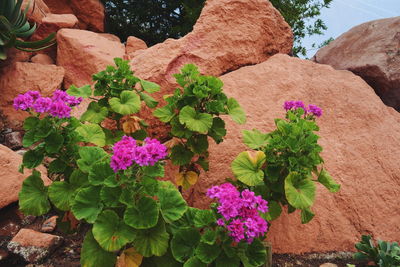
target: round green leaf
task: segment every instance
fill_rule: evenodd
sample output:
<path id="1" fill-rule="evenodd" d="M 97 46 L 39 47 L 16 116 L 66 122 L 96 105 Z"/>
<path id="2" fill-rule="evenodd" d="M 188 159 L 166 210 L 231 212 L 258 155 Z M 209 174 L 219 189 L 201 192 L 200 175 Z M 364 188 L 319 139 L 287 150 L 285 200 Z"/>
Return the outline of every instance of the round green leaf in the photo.
<path id="1" fill-rule="evenodd" d="M 44 158 L 44 154 L 41 152 L 37 150 L 28 150 L 23 156 L 23 165 L 28 168 L 31 169 L 32 169 L 40 165 L 42 162 Z"/>
<path id="2" fill-rule="evenodd" d="M 91 85 L 86 85 L 79 88 L 73 85 L 71 85 L 69 89 L 66 91 L 69 95 L 79 97 L 89 98 L 92 94 L 92 90 L 90 86 Z"/>
<path id="3" fill-rule="evenodd" d="M 192 257 L 184 263 L 183 267 L 205 267 L 208 265 L 198 259 L 197 257 Z"/>
<path id="4" fill-rule="evenodd" d="M 92 187 L 94 186 L 86 188 L 80 189 L 76 195 L 72 205 L 71 209 L 76 218 L 80 220 L 85 219 L 89 223 L 94 223 L 97 218 L 98 214 L 102 211 L 103 205 L 100 200 L 100 193 L 101 187 Z"/>
<path id="5" fill-rule="evenodd" d="M 83 124 L 77 128 L 76 129 L 75 131 L 82 137 L 84 142 L 92 143 L 97 145 L 101 147 L 105 146 L 106 141 L 105 140 L 105 134 L 101 127 L 99 125 L 89 123 L 91 124 Z"/>
<path id="6" fill-rule="evenodd" d="M 334 193 L 339 191 L 340 189 L 340 185 L 336 183 L 328 172 L 324 169 L 323 169 L 319 175 L 318 177 L 318 181 L 327 188 L 330 192 Z"/>
<path id="7" fill-rule="evenodd" d="M 171 106 L 167 105 L 161 108 L 156 109 L 153 113 L 154 116 L 160 119 L 160 121 L 164 122 L 168 122 L 172 120 L 172 119 L 175 115 L 174 109 Z"/>
<path id="8" fill-rule="evenodd" d="M 187 204 L 180 193 L 176 188 L 170 189 L 162 187 L 158 191 L 157 196 L 159 200 L 160 204 L 161 213 L 164 218 L 166 222 L 170 223 L 177 220 L 183 216 L 187 209 Z"/>
<path id="9" fill-rule="evenodd" d="M 260 240 L 256 239 L 247 247 L 247 248 L 245 253 L 250 264 L 256 266 L 260 266 L 264 264 L 266 259 L 266 249 Z"/>
<path id="10" fill-rule="evenodd" d="M 200 234 L 196 229 L 192 228 L 184 228 L 178 230 L 174 235 L 171 241 L 171 250 L 173 255 L 176 260 L 180 262 L 184 262 L 193 256 L 200 239 Z"/>
<path id="11" fill-rule="evenodd" d="M 263 219 L 264 217 L 267 221 L 271 221 L 274 220 L 279 217 L 282 211 L 282 209 L 279 203 L 275 201 L 269 201 L 268 204 L 268 212 L 264 214 L 263 215 Z"/>
<path id="12" fill-rule="evenodd" d="M 106 210 L 101 213 L 94 224 L 92 231 L 94 237 L 101 247 L 107 251 L 115 251 L 120 249 L 126 244 L 133 241 L 136 235 L 135 230 L 124 223 L 115 212 L 110 210 Z"/>
<path id="13" fill-rule="evenodd" d="M 80 260 L 82 267 L 107 267 L 114 266 L 116 261 L 117 257 L 114 253 L 108 252 L 101 248 L 100 246 L 94 238 L 91 229 L 86 234 L 82 247 L 81 256 Z"/>
<path id="14" fill-rule="evenodd" d="M 22 212 L 26 214 L 37 216 L 42 215 L 46 213 L 50 210 L 50 204 L 48 200 L 47 193 L 47 189 L 44 185 L 40 172 L 34 170 L 31 176 L 25 179 L 22 185 L 22 188 L 19 194 L 19 207 Z"/>
<path id="15" fill-rule="evenodd" d="M 208 133 L 208 135 L 212 137 L 217 144 L 223 141 L 223 139 L 227 132 L 225 127 L 225 123 L 221 118 L 217 117 L 216 117 L 214 118 L 213 119 L 213 123 L 211 128 Z"/>
<path id="16" fill-rule="evenodd" d="M 122 191 L 121 187 L 113 187 L 115 188 L 107 187 L 103 187 L 100 192 L 100 195 L 101 199 L 107 207 L 117 207 L 121 206 L 119 199 L 121 195 Z"/>
<path id="17" fill-rule="evenodd" d="M 201 242 L 211 245 L 213 245 L 216 241 L 217 236 L 217 232 L 211 229 L 207 229 L 202 235 L 201 238 Z"/>
<path id="18" fill-rule="evenodd" d="M 259 131 L 255 129 L 251 130 L 243 130 L 243 141 L 249 148 L 254 149 L 258 149 L 267 145 L 269 140 L 269 136 L 268 134 L 264 134 Z"/>
<path id="19" fill-rule="evenodd" d="M 213 210 L 198 210 L 195 215 L 194 220 L 194 225 L 199 228 L 200 228 L 214 224 L 216 222 L 216 218 Z"/>
<path id="20" fill-rule="evenodd" d="M 70 206 L 73 201 L 77 187 L 67 182 L 63 181 L 57 181 L 52 183 L 49 187 L 48 191 L 49 197 L 52 203 L 59 209 L 63 211 L 66 211 L 70 209 Z"/>
<path id="21" fill-rule="evenodd" d="M 213 123 L 213 119 L 212 115 L 205 113 L 198 113 L 194 108 L 189 106 L 184 106 L 186 107 L 182 108 L 179 114 L 179 121 L 183 124 L 185 124 L 188 129 L 201 133 L 206 134 L 210 128 L 211 128 Z"/>
<path id="22" fill-rule="evenodd" d="M 263 183 L 264 174 L 261 168 L 265 162 L 266 158 L 265 154 L 261 151 L 252 152 L 248 151 L 240 153 L 232 163 L 231 166 L 233 172 L 239 181 L 244 183 L 249 186 L 255 186 L 259 184 Z"/>
<path id="23" fill-rule="evenodd" d="M 169 235 L 166 231 L 164 222 L 160 219 L 155 227 L 149 229 L 143 230 L 139 230 L 133 243 L 135 248 L 139 253 L 145 257 L 149 257 L 154 255 L 157 256 L 162 256 L 167 252 L 168 246 Z"/>
<path id="24" fill-rule="evenodd" d="M 301 220 L 302 224 L 305 224 L 311 221 L 315 215 L 311 210 L 311 209 L 308 208 L 308 209 L 301 210 Z"/>
<path id="25" fill-rule="evenodd" d="M 149 93 L 154 93 L 159 91 L 160 90 L 160 86 L 157 84 L 149 81 L 141 80 L 140 81 L 140 82 L 142 89 Z"/>
<path id="26" fill-rule="evenodd" d="M 219 244 L 215 244 L 211 245 L 201 242 L 200 242 L 195 251 L 196 256 L 203 262 L 209 264 L 215 260 L 219 255 L 221 251 L 220 245 Z"/>
<path id="27" fill-rule="evenodd" d="M 45 149 L 47 153 L 55 153 L 59 152 L 59 151 L 63 145 L 64 141 L 64 137 L 61 134 L 57 133 L 54 132 L 45 138 Z"/>
<path id="28" fill-rule="evenodd" d="M 172 149 L 170 157 L 171 157 L 171 160 L 174 165 L 178 165 L 180 166 L 188 164 L 191 160 L 194 155 L 194 153 L 181 144 L 177 145 L 175 145 Z"/>
<path id="29" fill-rule="evenodd" d="M 116 175 L 112 169 L 111 169 L 109 160 L 105 161 L 99 161 L 92 165 L 91 169 L 90 169 L 88 178 L 90 183 L 91 184 L 96 186 L 97 185 L 101 185 L 105 184 L 105 181 L 111 181 L 115 180 Z"/>
<path id="30" fill-rule="evenodd" d="M 131 114 L 136 113 L 140 110 L 140 104 L 141 106 L 140 98 L 135 92 L 126 90 L 120 94 L 120 98 L 116 98 L 116 97 L 109 99 L 109 103 L 113 111 L 123 115 L 127 115 Z"/>
<path id="31" fill-rule="evenodd" d="M 298 173 L 292 172 L 285 179 L 285 194 L 289 204 L 295 208 L 300 209 L 305 209 L 311 207 L 314 201 L 315 197 L 316 187 L 313 181 L 309 179 L 304 179 L 300 177 Z"/>
<path id="32" fill-rule="evenodd" d="M 236 255 L 232 257 L 228 257 L 225 252 L 221 252 L 219 256 L 216 260 L 216 267 L 239 267 L 240 265 L 240 260 Z"/>
<path id="33" fill-rule="evenodd" d="M 147 229 L 155 226 L 157 223 L 159 215 L 159 208 L 156 201 L 154 199 L 147 197 L 142 197 L 135 206 L 129 206 L 126 210 L 124 214 L 124 219 L 125 223 L 132 227 L 136 229 Z"/>
<path id="34" fill-rule="evenodd" d="M 101 122 L 107 117 L 108 113 L 108 109 L 109 108 L 100 106 L 97 102 L 94 101 L 90 103 L 86 112 L 82 114 L 81 118 L 79 118 L 83 121 L 86 121 L 94 123 L 99 123 Z"/>
<path id="35" fill-rule="evenodd" d="M 77 164 L 81 171 L 85 173 L 89 173 L 91 169 L 93 164 L 107 156 L 107 153 L 102 149 L 98 147 L 81 147 L 79 150 L 80 159 L 78 161 L 77 159 Z"/>
<path id="36" fill-rule="evenodd" d="M 228 113 L 232 119 L 233 120 L 237 123 L 240 124 L 244 124 L 246 121 L 246 115 L 244 111 L 237 101 L 233 98 L 229 98 L 227 102 L 227 105 Z"/>
<path id="37" fill-rule="evenodd" d="M 142 99 L 149 108 L 155 108 L 158 104 L 158 103 L 154 98 L 147 94 L 143 92 L 140 92 L 139 94 L 141 99 Z"/>
<path id="38" fill-rule="evenodd" d="M 38 119 L 40 118 L 34 117 L 29 117 L 27 118 L 26 118 L 23 125 L 23 129 L 27 131 L 34 129 L 38 124 L 40 120 Z"/>

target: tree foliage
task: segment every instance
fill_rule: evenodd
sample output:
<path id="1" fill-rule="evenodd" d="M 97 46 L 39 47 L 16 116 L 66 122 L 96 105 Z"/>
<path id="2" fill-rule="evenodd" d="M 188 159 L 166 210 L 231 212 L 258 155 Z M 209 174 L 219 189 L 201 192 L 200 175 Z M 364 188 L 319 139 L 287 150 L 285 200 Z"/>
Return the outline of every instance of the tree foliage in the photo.
<path id="1" fill-rule="evenodd" d="M 123 40 L 126 40 L 128 36 L 135 36 L 145 41 L 149 45 L 153 45 L 162 42 L 168 38 L 180 38 L 192 30 L 193 26 L 197 20 L 204 5 L 205 0 L 113 0 L 103 0 L 105 6 L 107 17 L 107 31 L 117 35 Z"/>

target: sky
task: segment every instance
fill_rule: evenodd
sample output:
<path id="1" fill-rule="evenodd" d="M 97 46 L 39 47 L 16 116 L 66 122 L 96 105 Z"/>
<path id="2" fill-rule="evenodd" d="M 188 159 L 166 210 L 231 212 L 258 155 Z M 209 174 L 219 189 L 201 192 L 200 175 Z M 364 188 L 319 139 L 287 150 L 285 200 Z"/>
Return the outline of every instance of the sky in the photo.
<path id="1" fill-rule="evenodd" d="M 320 36 L 314 36 L 308 37 L 303 40 L 303 44 L 308 50 L 307 57 L 310 58 L 316 53 L 317 49 L 311 49 L 311 44 L 315 43 L 319 44 L 331 37 L 336 38 L 353 27 L 368 21 L 391 17 L 400 16 L 400 0 L 333 0 L 330 7 L 331 8 L 321 10 L 321 19 L 324 21 L 328 28 L 324 35 Z"/>

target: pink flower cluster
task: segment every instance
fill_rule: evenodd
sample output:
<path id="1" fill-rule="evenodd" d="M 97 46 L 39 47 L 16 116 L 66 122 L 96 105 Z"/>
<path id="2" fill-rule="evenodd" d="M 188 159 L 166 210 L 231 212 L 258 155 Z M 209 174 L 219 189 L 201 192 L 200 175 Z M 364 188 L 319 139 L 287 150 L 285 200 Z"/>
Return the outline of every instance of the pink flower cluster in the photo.
<path id="1" fill-rule="evenodd" d="M 263 236 L 268 231 L 268 223 L 260 216 L 259 212 L 266 213 L 268 210 L 267 202 L 259 196 L 255 196 L 255 193 L 247 189 L 240 193 L 231 183 L 225 183 L 219 186 L 212 186 L 207 192 L 207 197 L 218 199 L 218 212 L 223 217 L 217 220 L 218 225 L 226 228 L 235 242 L 239 242 L 245 240 L 250 244 L 254 239 L 254 238 Z"/>
<path id="2" fill-rule="evenodd" d="M 113 153 L 110 165 L 114 172 L 118 172 L 120 170 L 125 170 L 129 167 L 135 162 L 141 166 L 153 166 L 157 162 L 167 156 L 167 148 L 156 139 L 145 138 L 143 146 L 138 146 L 135 139 L 127 136 L 123 136 L 121 140 L 113 145 Z"/>
<path id="3" fill-rule="evenodd" d="M 323 116 L 322 115 L 322 109 L 319 107 L 315 105 L 310 104 L 307 109 L 302 101 L 286 101 L 283 106 L 283 108 L 287 111 L 293 109 L 295 110 L 301 108 L 305 111 L 306 114 L 311 114 L 317 117 Z"/>
<path id="4" fill-rule="evenodd" d="M 56 90 L 51 98 L 49 97 L 42 97 L 39 91 L 29 91 L 24 94 L 19 94 L 14 100 L 13 107 L 17 110 L 24 110 L 33 109 L 33 111 L 40 113 L 49 113 L 51 116 L 61 118 L 66 118 L 70 117 L 71 107 L 81 104 L 82 98 L 80 97 L 78 98 L 67 94 L 67 93 L 61 90 Z"/>

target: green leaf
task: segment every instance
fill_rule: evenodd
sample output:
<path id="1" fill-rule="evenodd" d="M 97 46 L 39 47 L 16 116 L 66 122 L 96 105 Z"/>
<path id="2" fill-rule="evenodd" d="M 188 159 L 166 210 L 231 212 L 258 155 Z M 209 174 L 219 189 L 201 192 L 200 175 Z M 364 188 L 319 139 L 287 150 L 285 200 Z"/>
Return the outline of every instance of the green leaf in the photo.
<path id="1" fill-rule="evenodd" d="M 227 102 L 227 105 L 228 113 L 232 119 L 234 121 L 239 124 L 244 124 L 246 121 L 246 115 L 244 111 L 237 101 L 233 98 L 229 98 Z"/>
<path id="2" fill-rule="evenodd" d="M 73 202 L 73 201 L 77 187 L 65 181 L 57 181 L 52 183 L 49 187 L 48 191 L 49 197 L 52 203 L 59 209 L 63 211 L 65 211 L 70 210 L 70 206 Z"/>
<path id="3" fill-rule="evenodd" d="M 161 214 L 167 223 L 170 223 L 179 219 L 183 216 L 187 209 L 187 204 L 180 193 L 176 188 L 170 189 L 171 188 L 160 187 L 157 193 L 157 196 L 160 203 Z"/>
<path id="4" fill-rule="evenodd" d="M 265 154 L 261 151 L 254 152 L 246 151 L 240 153 L 234 160 L 231 165 L 232 170 L 238 180 L 244 183 L 249 186 L 255 186 L 259 184 L 263 183 L 264 174 L 262 170 L 262 167 L 266 160 Z"/>
<path id="5" fill-rule="evenodd" d="M 60 159 L 54 159 L 49 165 L 48 169 L 48 173 L 63 173 L 67 167 L 67 166 L 64 161 L 63 161 Z"/>
<path id="6" fill-rule="evenodd" d="M 161 122 L 165 122 L 166 123 L 172 120 L 172 119 L 175 115 L 174 109 L 171 106 L 167 105 L 161 108 L 156 109 L 153 113 L 154 116 L 158 118 Z"/>
<path id="7" fill-rule="evenodd" d="M 126 90 L 120 94 L 120 98 L 116 98 L 116 97 L 109 99 L 109 103 L 113 111 L 123 115 L 127 115 L 131 114 L 136 113 L 140 110 L 141 105 L 140 98 L 135 92 Z"/>
<path id="8" fill-rule="evenodd" d="M 108 252 L 101 248 L 100 246 L 94 238 L 91 229 L 86 234 L 82 247 L 81 256 L 80 260 L 82 267 L 107 267 L 114 266 L 116 261 L 117 257 L 114 253 Z"/>
<path id="9" fill-rule="evenodd" d="M 309 208 L 307 209 L 305 209 L 301 210 L 301 220 L 302 224 L 305 224 L 311 221 L 315 215 Z"/>
<path id="10" fill-rule="evenodd" d="M 24 214 L 38 216 L 45 214 L 50 210 L 50 204 L 48 200 L 47 193 L 47 189 L 44 185 L 40 172 L 34 170 L 31 176 L 25 179 L 22 185 L 22 188 L 19 194 L 19 208 Z"/>
<path id="11" fill-rule="evenodd" d="M 291 172 L 285 179 L 285 194 L 289 204 L 298 209 L 305 209 L 311 207 L 314 201 L 315 197 L 316 186 L 315 186 L 314 182 L 309 179 L 303 179 L 297 172 Z"/>
<path id="12" fill-rule="evenodd" d="M 157 84 L 149 81 L 141 80 L 140 81 L 140 82 L 142 89 L 149 93 L 154 93 L 159 91 L 160 90 L 160 86 Z"/>
<path id="13" fill-rule="evenodd" d="M 171 250 L 173 255 L 176 260 L 183 263 L 184 262 L 193 256 L 200 239 L 200 234 L 196 229 L 190 228 L 182 228 L 175 233 L 171 241 Z"/>
<path id="14" fill-rule="evenodd" d="M 96 221 L 93 226 L 92 232 L 94 237 L 100 246 L 107 251 L 115 251 L 120 249 L 128 243 L 133 241 L 136 235 L 135 230 L 124 223 L 115 212 L 110 210 L 106 210 L 101 213 L 98 217 Z"/>
<path id="15" fill-rule="evenodd" d="M 38 119 L 40 118 L 34 117 L 29 117 L 27 118 L 26 118 L 23 125 L 23 129 L 27 131 L 31 130 L 36 128 L 40 120 Z"/>
<path id="16" fill-rule="evenodd" d="M 162 256 L 167 252 L 168 246 L 169 235 L 166 231 L 164 222 L 160 219 L 155 227 L 149 229 L 143 230 L 139 230 L 134 241 L 134 246 L 139 253 L 145 257 L 149 257 L 153 255 L 158 256 Z"/>
<path id="17" fill-rule="evenodd" d="M 141 184 L 143 187 L 144 193 L 148 194 L 149 195 L 153 196 L 158 192 L 159 186 L 158 181 L 152 177 L 143 177 L 142 182 L 141 180 Z"/>
<path id="18" fill-rule="evenodd" d="M 91 85 L 86 85 L 79 88 L 73 85 L 71 85 L 69 89 L 65 92 L 68 94 L 72 96 L 87 98 L 89 98 L 92 94 L 92 90 L 90 86 Z"/>
<path id="19" fill-rule="evenodd" d="M 194 155 L 194 153 L 181 144 L 177 145 L 176 145 L 172 148 L 170 158 L 171 156 L 171 160 L 174 165 L 178 165 L 180 166 L 188 164 L 191 160 Z"/>
<path id="20" fill-rule="evenodd" d="M 51 121 L 50 120 L 48 117 L 41 120 L 40 120 L 35 129 L 35 142 L 47 137 L 48 136 L 53 132 L 53 126 Z"/>
<path id="21" fill-rule="evenodd" d="M 145 93 L 141 92 L 140 94 L 139 92 L 140 97 L 145 103 L 149 108 L 155 108 L 158 104 L 158 103 L 154 98 L 149 95 Z"/>
<path id="22" fill-rule="evenodd" d="M 58 153 L 59 151 L 62 147 L 64 143 L 64 137 L 60 134 L 55 132 L 53 133 L 52 133 L 48 136 L 45 139 L 45 148 L 46 152 L 50 154 L 54 153 Z"/>
<path id="23" fill-rule="evenodd" d="M 254 129 L 250 131 L 248 130 L 243 130 L 243 141 L 249 148 L 254 149 L 258 149 L 267 145 L 269 140 L 269 136 L 268 134 L 264 134 L 259 131 L 255 129 Z"/>
<path id="24" fill-rule="evenodd" d="M 208 135 L 212 137 L 215 141 L 217 144 L 223 141 L 223 139 L 226 135 L 227 132 L 225 127 L 225 123 L 221 118 L 217 117 L 216 117 L 214 118 L 213 119 L 213 123 L 211 128 L 208 133 Z"/>
<path id="25" fill-rule="evenodd" d="M 213 245 L 216 241 L 217 236 L 217 232 L 213 230 L 209 229 L 207 229 L 203 235 L 201 237 L 201 242 L 211 245 Z"/>
<path id="26" fill-rule="evenodd" d="M 69 182 L 77 187 L 80 187 L 88 184 L 88 178 L 87 174 L 83 173 L 81 170 L 77 169 L 75 169 L 72 173 L 70 177 Z"/>
<path id="27" fill-rule="evenodd" d="M 211 210 L 198 210 L 194 218 L 194 225 L 199 228 L 200 228 L 214 224 L 215 224 L 216 220 L 216 218 L 214 212 Z"/>
<path id="28" fill-rule="evenodd" d="M 195 251 L 196 256 L 203 262 L 209 264 L 215 260 L 219 255 L 221 251 L 221 249 L 219 245 L 217 244 L 210 245 L 205 243 L 200 242 Z"/>
<path id="29" fill-rule="evenodd" d="M 179 121 L 183 124 L 185 124 L 188 129 L 204 134 L 206 134 L 210 128 L 211 128 L 213 123 L 213 119 L 212 115 L 205 113 L 198 113 L 194 108 L 189 106 L 184 106 L 186 107 L 182 108 L 179 114 Z"/>
<path id="30" fill-rule="evenodd" d="M 267 221 L 271 221 L 277 219 L 280 215 L 282 211 L 282 209 L 279 203 L 275 201 L 269 201 L 268 204 L 268 212 L 264 214 L 263 219 L 264 217 Z"/>
<path id="31" fill-rule="evenodd" d="M 115 180 L 116 175 L 110 166 L 110 162 L 108 161 L 97 161 L 96 163 L 92 165 L 91 170 L 90 168 L 88 179 L 91 184 L 96 186 L 105 184 L 105 181 L 111 181 Z"/>
<path id="32" fill-rule="evenodd" d="M 216 267 L 239 267 L 240 265 L 240 260 L 236 255 L 232 257 L 228 257 L 224 252 L 221 252 L 219 256 L 216 260 Z"/>
<path id="33" fill-rule="evenodd" d="M 102 149 L 98 147 L 81 147 L 79 150 L 80 159 L 78 161 L 77 159 L 77 164 L 81 171 L 86 172 L 84 173 L 89 173 L 93 165 L 98 161 L 106 157 L 107 153 Z"/>
<path id="34" fill-rule="evenodd" d="M 143 174 L 144 176 L 155 177 L 164 177 L 165 172 L 164 171 L 164 166 L 160 163 L 156 163 L 155 165 L 151 166 L 143 166 L 142 168 Z"/>
<path id="35" fill-rule="evenodd" d="M 327 188 L 330 192 L 335 193 L 339 191 L 340 189 L 340 185 L 335 182 L 328 172 L 324 169 L 323 168 L 318 177 L 318 181 Z"/>
<path id="36" fill-rule="evenodd" d="M 207 135 L 193 135 L 188 139 L 187 144 L 191 149 L 194 153 L 199 154 L 206 152 L 209 146 Z"/>
<path id="37" fill-rule="evenodd" d="M 38 140 L 35 139 L 35 130 L 33 129 L 26 132 L 25 133 L 23 139 L 23 145 L 25 148 L 29 147 L 34 144 L 34 143 L 38 141 Z"/>
<path id="38" fill-rule="evenodd" d="M 247 247 L 247 249 L 245 253 L 247 257 L 250 264 L 256 266 L 260 266 L 264 264 L 266 259 L 266 250 L 264 246 L 260 240 L 256 239 Z"/>
<path id="39" fill-rule="evenodd" d="M 23 165 L 28 168 L 31 169 L 32 169 L 40 165 L 42 162 L 44 158 L 44 154 L 41 152 L 37 150 L 28 150 L 23 156 Z"/>
<path id="40" fill-rule="evenodd" d="M 82 115 L 80 119 L 82 121 L 86 121 L 94 123 L 99 123 L 101 122 L 107 117 L 108 113 L 108 109 L 109 108 L 100 106 L 97 102 L 94 101 L 90 103 L 86 112 L 82 114 Z"/>
<path id="41" fill-rule="evenodd" d="M 75 217 L 80 220 L 85 219 L 89 223 L 93 223 L 96 221 L 97 217 L 102 210 L 103 206 L 100 199 L 100 193 L 101 187 L 92 187 L 94 186 L 86 188 L 80 189 L 76 195 L 71 209 Z"/>
<path id="42" fill-rule="evenodd" d="M 101 147 L 105 146 L 106 143 L 105 134 L 101 127 L 97 124 L 93 124 L 89 123 L 91 124 L 83 124 L 77 128 L 76 129 L 75 131 L 82 137 L 84 142 L 92 143 L 97 145 Z"/>
<path id="43" fill-rule="evenodd" d="M 107 207 L 117 207 L 121 206 L 119 199 L 121 195 L 122 191 L 121 187 L 113 187 L 115 188 L 107 187 L 103 187 L 100 192 L 100 197 L 106 206 Z"/>
<path id="44" fill-rule="evenodd" d="M 192 257 L 184 263 L 183 267 L 205 267 L 208 265 L 206 264 L 199 260 L 200 259 L 196 257 Z"/>
<path id="45" fill-rule="evenodd" d="M 133 206 L 129 206 L 125 211 L 124 216 L 124 220 L 126 224 L 136 229 L 148 229 L 155 226 L 157 224 L 159 215 L 159 208 L 156 201 L 149 197 L 142 197 L 137 203 L 137 204 Z"/>

